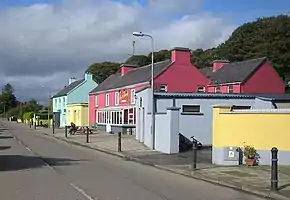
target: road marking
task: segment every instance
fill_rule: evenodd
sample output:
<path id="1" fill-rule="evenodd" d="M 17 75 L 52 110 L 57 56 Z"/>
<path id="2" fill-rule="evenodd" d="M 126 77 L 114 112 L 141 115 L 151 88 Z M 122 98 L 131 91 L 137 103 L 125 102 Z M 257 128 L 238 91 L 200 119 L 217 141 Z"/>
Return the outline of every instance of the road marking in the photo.
<path id="1" fill-rule="evenodd" d="M 71 183 L 70 185 L 76 190 L 84 196 L 89 200 L 98 200 L 96 199 L 95 199 L 90 196 L 83 190 L 77 186 Z"/>
<path id="2" fill-rule="evenodd" d="M 25 147 L 28 151 L 32 152 L 32 151 L 29 147 Z"/>

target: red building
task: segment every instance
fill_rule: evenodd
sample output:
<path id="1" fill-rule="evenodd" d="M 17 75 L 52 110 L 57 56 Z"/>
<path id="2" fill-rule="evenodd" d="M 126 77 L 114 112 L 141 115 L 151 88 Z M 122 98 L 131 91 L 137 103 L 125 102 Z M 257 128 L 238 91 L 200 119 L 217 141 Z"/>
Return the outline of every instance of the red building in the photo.
<path id="1" fill-rule="evenodd" d="M 89 97 L 89 119 L 90 125 L 105 125 L 109 123 L 114 127 L 135 127 L 135 91 L 139 90 L 150 85 L 151 75 L 151 65 L 140 67 L 124 64 L 121 67 L 121 72 L 112 75 L 90 92 Z M 211 82 L 204 74 L 191 64 L 190 59 L 190 49 L 186 48 L 175 48 L 171 50 L 171 59 L 154 64 L 154 79 L 155 91 L 172 92 L 197 92 L 199 85 L 206 85 Z"/>
<path id="2" fill-rule="evenodd" d="M 200 70 L 191 64 L 190 59 L 190 49 L 184 48 L 174 48 L 171 52 L 171 59 L 154 64 L 154 90 L 160 92 L 198 92 L 221 93 L 252 93 L 281 94 L 285 93 L 285 85 L 274 69 L 265 58 L 261 58 L 239 62 L 230 63 L 227 61 L 213 61 L 213 67 L 205 68 Z M 114 127 L 129 128 L 135 126 L 135 92 L 145 87 L 150 86 L 151 74 L 151 65 L 140 67 L 127 64 L 121 65 L 121 72 L 112 75 L 90 92 L 89 97 L 89 121 L 90 125 L 103 125 L 110 124 Z"/>
<path id="3" fill-rule="evenodd" d="M 209 85 L 200 86 L 200 91 L 204 91 L 212 93 L 250 93 L 277 94 L 281 94 L 285 93 L 285 84 L 279 76 L 276 71 L 267 60 L 266 58 L 259 58 L 240 62 L 236 62 L 230 63 L 227 61 L 213 61 L 213 67 L 201 69 L 201 71 L 211 80 Z"/>

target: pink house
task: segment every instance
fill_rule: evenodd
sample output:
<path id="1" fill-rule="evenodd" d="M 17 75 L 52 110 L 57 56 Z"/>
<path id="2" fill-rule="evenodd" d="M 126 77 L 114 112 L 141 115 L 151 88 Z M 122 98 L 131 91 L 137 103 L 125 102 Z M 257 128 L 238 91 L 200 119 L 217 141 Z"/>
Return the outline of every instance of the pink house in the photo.
<path id="1" fill-rule="evenodd" d="M 121 67 L 121 72 L 112 75 L 90 92 L 89 97 L 89 121 L 90 125 L 104 126 L 109 123 L 115 131 L 125 130 L 127 128 L 135 127 L 136 120 L 135 119 L 135 92 L 144 88 L 150 86 L 151 74 L 151 65 L 139 67 L 127 64 L 123 64 Z M 197 92 L 200 85 L 207 85 L 210 83 L 210 79 L 206 76 L 194 66 L 190 63 L 190 49 L 177 47 L 171 50 L 171 60 L 162 61 L 154 64 L 154 83 L 155 87 L 154 90 L 160 92 Z"/>
<path id="2" fill-rule="evenodd" d="M 240 62 L 229 63 L 228 61 L 213 61 L 213 67 L 201 69 L 202 72 L 211 80 L 209 85 L 204 86 L 200 86 L 205 88 L 204 91 L 212 93 L 239 93 L 274 94 L 285 94 L 285 84 L 279 76 L 272 65 L 268 62 L 266 58 L 259 58 Z"/>

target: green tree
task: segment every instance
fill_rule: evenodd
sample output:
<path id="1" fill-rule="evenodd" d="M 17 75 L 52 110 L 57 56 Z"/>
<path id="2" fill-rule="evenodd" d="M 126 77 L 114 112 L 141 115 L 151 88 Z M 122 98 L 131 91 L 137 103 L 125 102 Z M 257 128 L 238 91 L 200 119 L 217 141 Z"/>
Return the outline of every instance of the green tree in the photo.
<path id="1" fill-rule="evenodd" d="M 121 63 L 111 62 L 102 62 L 100 63 L 94 63 L 90 65 L 86 71 L 87 72 L 91 73 L 93 76 L 95 81 L 99 84 L 105 80 L 106 78 L 115 73 L 118 71 L 119 71 Z"/>
<path id="2" fill-rule="evenodd" d="M 169 50 L 161 50 L 157 52 L 154 52 L 153 55 L 154 57 L 153 58 L 154 62 L 160 62 L 171 58 L 171 54 Z M 148 57 L 150 60 L 151 63 L 151 57 L 152 53 L 150 53 L 149 52 Z"/>
<path id="3" fill-rule="evenodd" d="M 6 111 L 17 106 L 17 100 L 14 94 L 14 90 L 11 84 L 7 83 L 2 89 L 2 92 L 0 98 L 0 105 L 1 103 L 0 109 L 0 113 L 3 113 L 4 111 L 4 106 Z"/>
<path id="4" fill-rule="evenodd" d="M 137 65 L 138 67 L 147 65 L 151 63 L 151 61 L 147 56 L 143 55 L 135 55 L 133 56 L 132 56 L 125 61 L 126 64 Z"/>

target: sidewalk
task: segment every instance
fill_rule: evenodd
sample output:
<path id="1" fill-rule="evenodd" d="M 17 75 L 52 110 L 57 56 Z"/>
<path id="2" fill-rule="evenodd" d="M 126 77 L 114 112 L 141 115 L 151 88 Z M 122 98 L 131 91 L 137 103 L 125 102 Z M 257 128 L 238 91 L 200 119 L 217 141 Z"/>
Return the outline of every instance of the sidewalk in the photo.
<path id="1" fill-rule="evenodd" d="M 232 167 L 224 166 L 219 166 L 211 164 L 211 150 L 209 149 L 199 150 L 197 160 L 197 170 L 191 170 L 190 165 L 192 161 L 191 152 L 170 155 L 151 150 L 142 144 L 135 140 L 135 136 L 122 136 L 122 152 L 117 152 L 117 135 L 112 135 L 105 133 L 99 133 L 90 135 L 90 142 L 86 143 L 86 135 L 75 135 L 65 138 L 64 133 L 64 129 L 56 129 L 54 136 L 51 129 L 37 128 L 36 132 L 50 136 L 75 145 L 93 149 L 140 163 L 150 165 L 154 167 L 201 180 L 235 189 L 241 190 L 264 197 L 269 197 L 273 199 L 283 200 L 290 199 L 290 166 L 279 166 L 279 192 L 270 192 L 270 166 L 259 166 L 255 167 L 237 166 Z M 28 125 L 23 125 L 25 126 L 29 129 Z"/>

